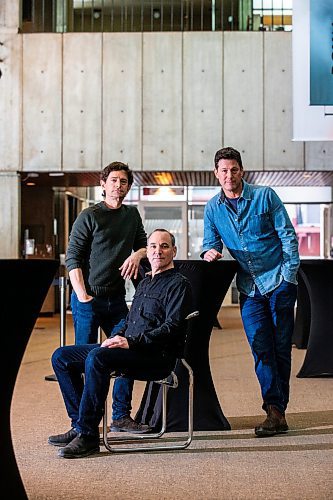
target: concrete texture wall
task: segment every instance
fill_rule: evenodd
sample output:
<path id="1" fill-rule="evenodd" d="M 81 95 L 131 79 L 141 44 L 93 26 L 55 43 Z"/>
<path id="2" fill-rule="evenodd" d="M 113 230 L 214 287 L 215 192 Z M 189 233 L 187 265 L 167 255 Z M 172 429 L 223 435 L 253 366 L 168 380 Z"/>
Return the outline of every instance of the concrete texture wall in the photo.
<path id="1" fill-rule="evenodd" d="M 1 192 L 19 192 L 19 178 L 12 173 L 23 171 L 70 171 L 99 170 L 107 163 L 116 159 L 126 162 L 135 170 L 211 170 L 214 152 L 221 146 L 230 145 L 240 149 L 247 170 L 333 170 L 333 142 L 302 143 L 292 141 L 292 34 L 283 32 L 102 33 L 18 34 L 18 1 L 4 0 L 0 5 L 0 150 Z M 12 228 L 18 226 L 19 207 L 10 208 L 5 199 L 2 203 L 2 230 L 12 229 L 9 243 L 0 241 L 0 256 L 16 256 L 19 230 L 13 235 Z M 10 202 L 19 204 L 19 196 L 14 195 Z"/>
<path id="2" fill-rule="evenodd" d="M 211 170 L 213 153 L 222 145 L 232 145 L 242 151 L 244 162 L 248 170 L 296 170 L 327 169 L 333 153 L 332 143 L 306 143 L 292 141 L 292 98 L 291 33 L 270 32 L 188 32 L 184 33 L 90 33 L 0 35 L 6 51 L 0 82 L 0 114 L 4 131 L 0 139 L 0 171 L 100 170 L 105 164 L 115 158 L 128 162 L 135 170 Z"/>

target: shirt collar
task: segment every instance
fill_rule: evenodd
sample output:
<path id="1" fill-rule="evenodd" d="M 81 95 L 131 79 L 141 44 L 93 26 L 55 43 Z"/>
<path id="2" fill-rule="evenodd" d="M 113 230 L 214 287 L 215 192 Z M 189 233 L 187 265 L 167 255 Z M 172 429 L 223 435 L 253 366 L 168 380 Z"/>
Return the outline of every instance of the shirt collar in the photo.
<path id="1" fill-rule="evenodd" d="M 175 272 L 175 268 L 171 268 L 166 270 L 159 273 L 155 274 L 154 278 L 158 277 L 159 276 L 164 275 L 166 273 L 170 274 L 170 272 Z M 152 278 L 152 271 L 149 271 L 145 273 L 145 277 L 149 277 Z"/>
<path id="2" fill-rule="evenodd" d="M 243 185 L 242 191 L 239 197 L 240 198 L 249 199 L 247 200 L 251 199 L 251 195 L 252 189 L 251 185 L 247 183 L 243 178 L 242 180 L 242 187 Z M 226 196 L 222 188 L 220 194 L 218 201 L 219 204 L 224 203 L 225 203 Z"/>

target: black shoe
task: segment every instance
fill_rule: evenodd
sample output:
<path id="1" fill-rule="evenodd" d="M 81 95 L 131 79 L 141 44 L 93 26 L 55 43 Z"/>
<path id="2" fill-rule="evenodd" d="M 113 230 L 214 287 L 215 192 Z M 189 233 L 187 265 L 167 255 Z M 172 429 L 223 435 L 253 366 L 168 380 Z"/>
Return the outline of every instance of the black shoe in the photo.
<path id="1" fill-rule="evenodd" d="M 135 422 L 130 416 L 126 416 L 117 420 L 113 420 L 110 430 L 112 432 L 127 432 L 137 434 L 142 434 L 152 432 L 152 428 L 147 425 Z"/>
<path id="2" fill-rule="evenodd" d="M 100 449 L 99 444 L 100 440 L 99 437 L 85 435 L 79 434 L 68 444 L 63 448 L 59 449 L 58 456 L 65 458 L 81 458 L 86 457 L 93 454 L 99 453 Z"/>
<path id="3" fill-rule="evenodd" d="M 63 434 L 55 435 L 49 437 L 48 439 L 48 443 L 54 446 L 65 446 L 71 442 L 77 435 L 77 432 L 72 428 L 67 432 Z"/>
<path id="4" fill-rule="evenodd" d="M 280 413 L 280 411 L 275 407 L 271 405 L 268 405 L 267 410 L 267 416 L 264 422 L 255 428 L 255 434 L 259 437 L 269 437 L 278 434 L 282 433 L 286 433 L 289 429 L 284 415 Z"/>

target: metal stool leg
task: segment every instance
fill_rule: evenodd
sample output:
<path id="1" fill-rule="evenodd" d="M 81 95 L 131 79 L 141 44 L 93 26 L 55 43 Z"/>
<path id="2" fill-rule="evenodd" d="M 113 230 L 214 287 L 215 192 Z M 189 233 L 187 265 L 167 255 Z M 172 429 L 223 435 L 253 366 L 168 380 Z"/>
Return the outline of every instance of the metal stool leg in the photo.
<path id="1" fill-rule="evenodd" d="M 66 346 L 66 291 L 68 278 L 64 277 L 60 277 L 59 280 L 60 304 L 60 347 Z M 57 381 L 56 374 L 52 374 L 45 376 L 45 380 L 50 381 Z"/>
<path id="2" fill-rule="evenodd" d="M 180 360 L 188 372 L 189 379 L 188 404 L 188 428 L 186 441 L 179 444 L 172 444 L 158 445 L 152 444 L 148 446 L 143 446 L 137 443 L 147 440 L 153 441 L 162 437 L 166 430 L 167 422 L 167 391 L 172 388 L 176 390 L 178 383 L 177 375 L 173 372 L 171 373 L 172 381 L 169 382 L 170 374 L 168 378 L 155 382 L 162 385 L 162 427 L 160 432 L 151 434 L 147 434 L 123 437 L 112 437 L 108 438 L 107 433 L 107 403 L 105 406 L 105 412 L 103 418 L 103 442 L 107 450 L 113 453 L 125 453 L 143 451 L 156 451 L 179 450 L 187 448 L 191 443 L 193 436 L 193 386 L 194 382 L 193 371 L 184 358 Z M 136 446 L 119 446 L 119 444 L 133 445 L 135 442 Z M 118 446 L 113 445 L 118 444 Z"/>

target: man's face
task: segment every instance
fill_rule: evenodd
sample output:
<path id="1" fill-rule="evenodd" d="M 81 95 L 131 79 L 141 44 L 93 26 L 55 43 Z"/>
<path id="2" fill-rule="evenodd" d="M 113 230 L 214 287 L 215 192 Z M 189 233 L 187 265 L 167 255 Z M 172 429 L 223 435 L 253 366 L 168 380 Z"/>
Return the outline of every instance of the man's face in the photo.
<path id="1" fill-rule="evenodd" d="M 172 242 L 169 233 L 165 232 L 156 231 L 152 233 L 148 241 L 147 250 L 147 256 L 151 266 L 153 274 L 159 273 L 171 268 L 173 268 L 173 259 L 176 254 L 176 247 L 172 246 Z"/>
<path id="2" fill-rule="evenodd" d="M 215 175 L 219 182 L 222 188 L 226 195 L 231 194 L 235 195 L 240 195 L 242 190 L 242 185 L 243 169 L 241 169 L 236 160 L 228 159 L 221 159 L 218 163 L 218 168 L 214 170 Z"/>
<path id="3" fill-rule="evenodd" d="M 120 170 L 118 171 L 111 171 L 106 181 L 100 181 L 101 186 L 105 190 L 106 194 L 106 198 L 117 199 L 124 199 L 130 189 L 128 182 L 127 172 Z"/>

